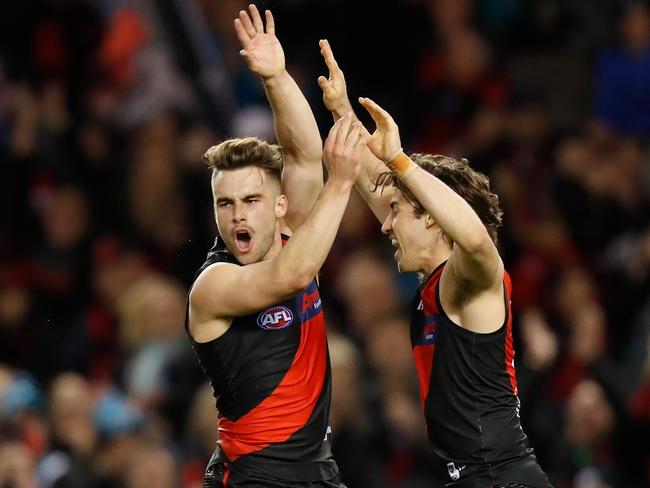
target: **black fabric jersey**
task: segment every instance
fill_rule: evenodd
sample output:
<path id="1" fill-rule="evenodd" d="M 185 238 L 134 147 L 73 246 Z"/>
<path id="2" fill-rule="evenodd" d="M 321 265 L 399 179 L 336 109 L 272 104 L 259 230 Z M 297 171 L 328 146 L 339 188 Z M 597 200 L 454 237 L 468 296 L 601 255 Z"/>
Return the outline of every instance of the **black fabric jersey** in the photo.
<path id="1" fill-rule="evenodd" d="M 428 437 L 437 455 L 444 461 L 447 471 L 444 475 L 449 481 L 446 487 L 485 488 L 506 483 L 520 483 L 530 487 L 551 488 L 547 477 L 540 468 L 520 424 L 512 335 L 512 321 L 510 304 L 511 282 L 507 272 L 504 278 L 505 297 L 507 309 L 505 324 L 495 332 L 484 334 L 474 333 L 453 323 L 445 313 L 439 301 L 439 282 L 444 266 L 443 262 L 418 290 L 413 303 L 411 326 L 411 341 L 419 379 L 421 404 L 425 417 Z"/>
<path id="2" fill-rule="evenodd" d="M 249 315 L 234 318 L 229 328 L 222 336 L 206 343 L 198 343 L 189 337 L 200 364 L 210 381 L 217 401 L 218 417 L 219 446 L 233 470 L 237 467 L 260 475 L 269 474 L 276 478 L 300 481 L 327 480 L 339 473 L 331 454 L 328 420 L 331 392 L 331 376 L 324 318 L 317 284 L 314 280 L 307 288 L 288 300 L 270 306 Z M 196 276 L 211 264 L 222 262 L 239 264 L 231 254 L 216 242 Z"/>

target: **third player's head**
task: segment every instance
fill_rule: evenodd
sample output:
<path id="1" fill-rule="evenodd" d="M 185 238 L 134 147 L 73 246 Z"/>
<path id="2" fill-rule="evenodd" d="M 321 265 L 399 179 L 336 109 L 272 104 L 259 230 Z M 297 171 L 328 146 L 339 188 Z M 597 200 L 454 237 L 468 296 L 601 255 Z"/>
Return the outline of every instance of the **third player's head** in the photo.
<path id="1" fill-rule="evenodd" d="M 203 157 L 213 170 L 211 181 L 216 220 L 219 233 L 228 248 L 241 264 L 248 264 L 267 259 L 279 234 L 278 222 L 287 212 L 287 200 L 281 191 L 281 176 L 283 165 L 282 153 L 279 146 L 269 144 L 256 138 L 249 137 L 241 139 L 230 139 L 210 148 Z"/>
<path id="2" fill-rule="evenodd" d="M 382 227 L 382 232 L 388 235 L 397 250 L 395 256 L 400 272 L 421 272 L 427 274 L 432 271 L 432 267 L 448 257 L 452 250 L 454 244 L 401 181 L 393 177 L 390 172 L 379 174 L 375 191 L 382 191 L 389 186 L 394 190 L 391 197 L 389 213 Z M 410 158 L 422 168 L 438 178 L 467 201 L 480 218 L 495 243 L 497 238 L 497 230 L 500 225 L 503 213 L 499 205 L 498 197 L 490 191 L 488 178 L 470 167 L 466 159 L 455 159 L 440 155 L 414 154 Z"/>

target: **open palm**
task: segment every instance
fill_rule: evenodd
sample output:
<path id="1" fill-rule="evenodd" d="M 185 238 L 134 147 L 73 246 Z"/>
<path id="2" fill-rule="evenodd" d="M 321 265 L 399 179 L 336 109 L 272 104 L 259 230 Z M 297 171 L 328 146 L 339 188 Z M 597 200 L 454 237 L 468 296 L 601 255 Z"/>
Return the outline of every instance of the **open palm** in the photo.
<path id="1" fill-rule="evenodd" d="M 273 16 L 269 10 L 265 10 L 266 24 L 266 30 L 258 10 L 252 4 L 249 8 L 250 14 L 244 10 L 240 11 L 239 16 L 234 22 L 236 34 L 243 48 L 240 53 L 248 65 L 250 70 L 263 78 L 269 78 L 283 72 L 285 68 L 285 59 L 283 49 L 275 34 L 275 26 Z"/>

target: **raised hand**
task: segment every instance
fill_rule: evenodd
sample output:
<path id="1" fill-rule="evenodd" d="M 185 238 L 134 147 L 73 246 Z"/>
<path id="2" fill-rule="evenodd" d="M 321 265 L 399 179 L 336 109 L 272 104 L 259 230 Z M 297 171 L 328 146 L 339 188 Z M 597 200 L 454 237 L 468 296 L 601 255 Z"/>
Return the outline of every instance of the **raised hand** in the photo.
<path id="1" fill-rule="evenodd" d="M 402 149 L 398 127 L 391 115 L 369 98 L 360 97 L 358 102 L 369 112 L 376 125 L 376 129 L 367 140 L 367 146 L 377 158 L 387 163 L 400 153 Z"/>
<path id="2" fill-rule="evenodd" d="M 250 16 L 246 11 L 240 10 L 238 18 L 234 20 L 234 25 L 237 36 L 243 48 L 240 53 L 251 70 L 256 74 L 264 79 L 270 78 L 285 72 L 285 59 L 283 49 L 275 34 L 275 24 L 272 14 L 269 10 L 265 10 L 266 24 L 266 31 L 259 12 L 256 6 L 249 5 Z"/>
<path id="3" fill-rule="evenodd" d="M 320 52 L 324 59 L 329 71 L 329 79 L 319 75 L 318 83 L 323 93 L 324 104 L 329 111 L 333 113 L 335 117 L 340 117 L 353 110 L 348 98 L 345 78 L 343 72 L 339 67 L 335 59 L 330 45 L 327 40 L 319 40 Z"/>
<path id="4" fill-rule="evenodd" d="M 360 162 L 362 153 L 366 146 L 365 136 L 363 135 L 361 123 L 353 120 L 352 114 L 348 113 L 335 122 L 325 142 L 323 152 L 323 161 L 328 171 L 329 179 L 343 181 L 353 185 L 360 172 L 361 168 Z"/>

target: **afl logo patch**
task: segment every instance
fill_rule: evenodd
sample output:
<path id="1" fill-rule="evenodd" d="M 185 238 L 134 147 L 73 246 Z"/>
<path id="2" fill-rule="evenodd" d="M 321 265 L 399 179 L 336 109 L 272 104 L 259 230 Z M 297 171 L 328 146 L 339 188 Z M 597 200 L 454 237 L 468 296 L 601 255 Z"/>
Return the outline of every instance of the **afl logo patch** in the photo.
<path id="1" fill-rule="evenodd" d="M 284 306 L 276 306 L 266 310 L 257 316 L 257 322 L 258 326 L 267 330 L 274 330 L 286 328 L 293 322 L 293 314 L 291 310 Z"/>

